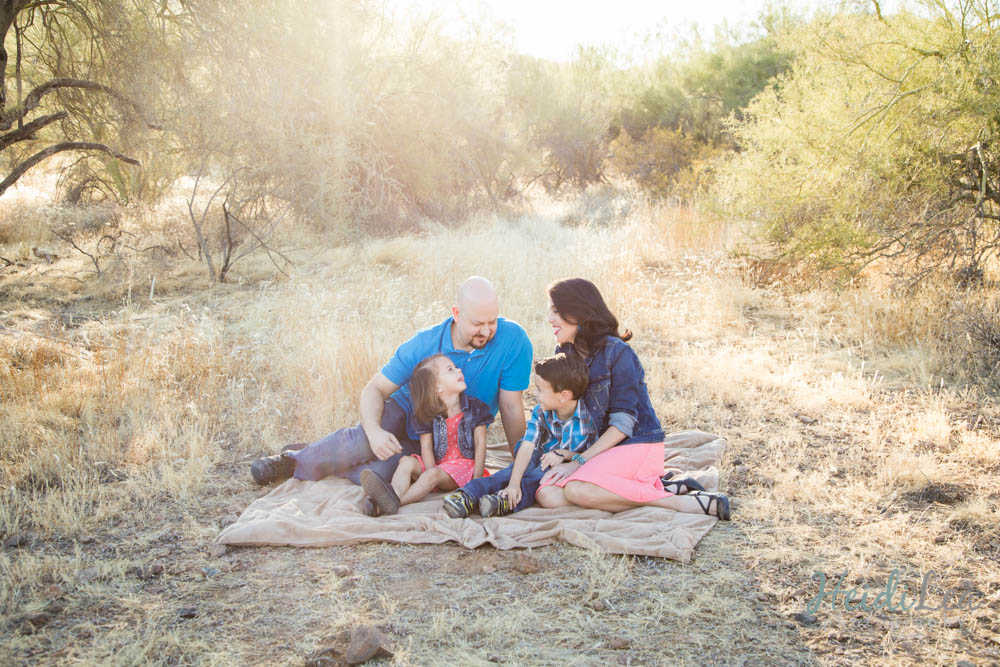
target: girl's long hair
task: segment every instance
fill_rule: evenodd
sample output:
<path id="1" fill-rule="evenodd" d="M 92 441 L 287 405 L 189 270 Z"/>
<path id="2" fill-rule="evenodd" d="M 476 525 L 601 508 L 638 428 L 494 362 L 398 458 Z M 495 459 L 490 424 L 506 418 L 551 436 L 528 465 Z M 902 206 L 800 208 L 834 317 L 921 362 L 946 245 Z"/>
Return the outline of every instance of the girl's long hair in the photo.
<path id="1" fill-rule="evenodd" d="M 553 305 L 563 319 L 579 327 L 573 345 L 582 356 L 587 357 L 603 345 L 607 336 L 616 336 L 627 342 L 633 335 L 628 329 L 623 333 L 619 332 L 619 324 L 617 319 L 609 310 L 598 288 L 591 281 L 581 278 L 569 278 L 554 282 L 548 288 L 548 293 Z"/>
<path id="2" fill-rule="evenodd" d="M 419 363 L 409 381 L 410 392 L 414 411 L 414 415 L 418 422 L 425 424 L 430 424 L 435 416 L 445 413 L 447 409 L 437 392 L 437 372 L 432 363 L 439 358 L 448 358 L 444 354 L 436 354 L 426 358 Z"/>

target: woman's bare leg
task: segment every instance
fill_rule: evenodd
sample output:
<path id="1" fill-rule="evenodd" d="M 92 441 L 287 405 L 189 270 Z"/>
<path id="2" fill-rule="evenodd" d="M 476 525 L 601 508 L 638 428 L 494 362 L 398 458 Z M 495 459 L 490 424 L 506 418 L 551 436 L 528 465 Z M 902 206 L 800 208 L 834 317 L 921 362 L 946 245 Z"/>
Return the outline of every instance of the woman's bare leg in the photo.
<path id="1" fill-rule="evenodd" d="M 452 478 L 445 472 L 439 468 L 435 467 L 424 472 L 406 491 L 404 495 L 400 496 L 400 504 L 404 505 L 420 501 L 436 489 L 445 490 L 455 490 L 457 486 Z"/>
<path id="2" fill-rule="evenodd" d="M 705 514 L 695 497 L 687 495 L 675 495 L 644 503 L 634 502 L 590 482 L 572 481 L 565 485 L 565 496 L 571 503 L 589 508 L 613 512 L 618 512 L 642 506 L 656 506 L 684 513 Z M 712 502 L 710 509 L 712 515 L 717 515 L 718 503 Z"/>
<path id="3" fill-rule="evenodd" d="M 539 489 L 536 495 L 536 501 L 541 507 L 550 508 L 568 506 L 573 504 L 567 499 L 563 488 L 553 485 Z"/>
<path id="4" fill-rule="evenodd" d="M 568 502 L 583 507 L 613 512 L 618 512 L 640 506 L 640 504 L 627 499 L 590 482 L 572 481 L 566 484 L 564 488 L 565 497 Z"/>

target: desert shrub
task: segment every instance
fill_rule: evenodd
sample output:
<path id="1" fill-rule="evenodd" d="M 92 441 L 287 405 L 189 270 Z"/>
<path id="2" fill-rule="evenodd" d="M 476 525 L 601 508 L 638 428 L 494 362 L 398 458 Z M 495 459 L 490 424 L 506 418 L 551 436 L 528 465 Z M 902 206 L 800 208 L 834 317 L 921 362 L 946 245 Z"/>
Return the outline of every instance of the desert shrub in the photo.
<path id="1" fill-rule="evenodd" d="M 526 57 L 515 58 L 508 74 L 507 102 L 517 109 L 517 122 L 521 134 L 535 154 L 534 168 L 527 167 L 526 178 L 539 182 L 550 192 L 555 192 L 567 185 L 580 189 L 604 179 L 604 164 L 615 110 L 621 103 L 627 76 L 613 63 L 609 54 L 598 49 L 582 49 L 571 63 L 554 63 Z"/>
<path id="2" fill-rule="evenodd" d="M 746 34 L 720 33 L 713 42 L 684 42 L 648 66 L 635 70 L 630 77 L 629 90 L 616 114 L 608 164 L 613 171 L 633 181 L 654 198 L 677 196 L 689 198 L 709 184 L 713 173 L 712 164 L 716 157 L 737 147 L 725 123 L 730 116 L 739 118 L 748 102 L 790 66 L 791 54 L 778 43 L 777 33 L 799 20 L 785 11 L 769 10 L 761 15 L 758 24 Z"/>
<path id="3" fill-rule="evenodd" d="M 712 144 L 700 143 L 680 130 L 657 127 L 647 129 L 642 137 L 635 141 L 628 132 L 620 132 L 609 148 L 608 167 L 613 173 L 634 182 L 648 195 L 655 199 L 674 197 L 689 199 L 706 188 L 710 182 L 714 159 L 727 149 Z"/>
<path id="4" fill-rule="evenodd" d="M 922 14 L 839 14 L 821 17 L 783 37 L 783 43 L 796 54 L 793 67 L 776 86 L 759 94 L 731 128 L 743 149 L 721 167 L 717 193 L 733 214 L 756 223 L 759 236 L 776 251 L 841 275 L 852 275 L 875 260 L 892 259 L 894 272 L 911 283 L 938 272 L 980 271 L 1000 251 L 1000 194 L 996 184 L 998 156 L 993 147 L 998 133 L 1000 58 L 995 3 L 926 3 Z"/>
<path id="5" fill-rule="evenodd" d="M 950 344 L 955 353 L 957 363 L 966 379 L 995 393 L 1000 392 L 1000 300 L 996 296 L 973 298 L 959 302 L 953 307 L 954 317 L 949 319 L 946 343 Z"/>
<path id="6" fill-rule="evenodd" d="M 636 201 L 635 193 L 609 183 L 595 183 L 581 191 L 573 194 L 566 203 L 565 211 L 559 219 L 560 223 L 572 226 L 581 225 L 589 225 L 597 227 L 611 226 L 625 222 L 635 209 Z"/>

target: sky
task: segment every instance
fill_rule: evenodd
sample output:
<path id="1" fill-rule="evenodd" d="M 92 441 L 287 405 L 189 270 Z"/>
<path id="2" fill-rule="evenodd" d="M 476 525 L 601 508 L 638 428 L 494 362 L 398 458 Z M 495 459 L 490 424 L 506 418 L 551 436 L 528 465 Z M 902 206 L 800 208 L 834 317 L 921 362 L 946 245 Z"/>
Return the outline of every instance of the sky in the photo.
<path id="1" fill-rule="evenodd" d="M 463 14 L 481 17 L 488 14 L 512 28 L 511 40 L 516 50 L 533 56 L 562 61 L 571 60 L 578 44 L 593 45 L 611 45 L 627 53 L 636 51 L 645 36 L 659 32 L 665 35 L 690 34 L 691 26 L 697 26 L 701 35 L 710 39 L 724 20 L 731 27 L 752 22 L 770 2 L 765 0 L 614 0 L 410 0 L 406 4 L 440 13 L 444 21 L 459 24 L 458 18 Z M 785 4 L 796 10 L 836 5 L 838 0 L 785 0 Z"/>

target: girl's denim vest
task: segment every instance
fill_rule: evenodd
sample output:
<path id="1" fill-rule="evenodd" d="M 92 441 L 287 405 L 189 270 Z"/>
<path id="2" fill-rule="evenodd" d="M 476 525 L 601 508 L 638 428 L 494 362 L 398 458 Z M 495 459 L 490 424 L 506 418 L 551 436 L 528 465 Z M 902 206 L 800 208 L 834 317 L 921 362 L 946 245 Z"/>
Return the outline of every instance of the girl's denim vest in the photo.
<path id="1" fill-rule="evenodd" d="M 615 413 L 627 413 L 633 421 L 631 434 L 618 444 L 655 443 L 664 441 L 664 432 L 652 406 L 645 381 L 644 369 L 630 346 L 618 337 L 608 336 L 603 344 L 586 359 L 589 372 L 589 383 L 583 399 L 586 408 L 594 420 L 598 433 L 602 435 L 609 426 L 610 414 Z M 630 403 L 622 401 L 622 394 L 635 390 L 636 400 Z M 558 346 L 555 352 L 566 352 L 569 345 Z"/>
<path id="2" fill-rule="evenodd" d="M 464 458 L 474 459 L 475 454 L 473 433 L 475 428 L 481 425 L 489 425 L 494 420 L 487 405 L 463 392 L 460 399 L 464 416 L 459 422 L 457 430 L 459 450 Z M 429 429 L 425 426 L 417 426 L 418 432 L 431 431 L 433 440 L 433 450 L 435 461 L 440 462 L 447 452 L 447 426 L 445 416 L 435 416 Z"/>

